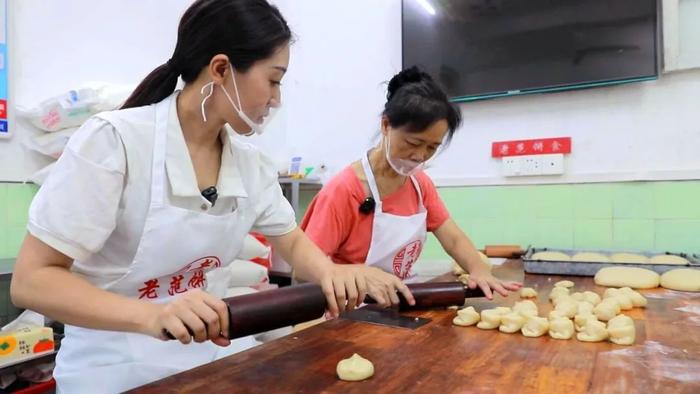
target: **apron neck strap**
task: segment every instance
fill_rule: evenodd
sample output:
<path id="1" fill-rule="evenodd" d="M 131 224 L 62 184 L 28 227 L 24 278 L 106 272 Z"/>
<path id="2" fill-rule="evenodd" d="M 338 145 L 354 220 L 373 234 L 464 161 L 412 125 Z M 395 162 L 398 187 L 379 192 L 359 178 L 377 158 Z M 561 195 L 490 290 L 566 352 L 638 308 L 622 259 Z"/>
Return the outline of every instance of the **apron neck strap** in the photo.
<path id="1" fill-rule="evenodd" d="M 368 153 L 363 156 L 361 160 L 364 172 L 373 198 L 376 204 L 380 204 L 381 202 L 380 196 L 374 175 L 370 164 L 368 158 Z"/>
<path id="2" fill-rule="evenodd" d="M 423 198 L 421 189 L 417 180 L 415 176 L 411 175 L 410 178 L 417 193 L 419 202 L 419 207 L 422 208 L 424 207 L 423 202 Z"/>
<path id="3" fill-rule="evenodd" d="M 155 105 L 155 118 L 154 141 L 151 181 L 151 205 L 155 205 L 162 206 L 164 201 L 165 193 L 165 162 L 168 124 L 171 105 L 174 95 L 163 100 Z"/>

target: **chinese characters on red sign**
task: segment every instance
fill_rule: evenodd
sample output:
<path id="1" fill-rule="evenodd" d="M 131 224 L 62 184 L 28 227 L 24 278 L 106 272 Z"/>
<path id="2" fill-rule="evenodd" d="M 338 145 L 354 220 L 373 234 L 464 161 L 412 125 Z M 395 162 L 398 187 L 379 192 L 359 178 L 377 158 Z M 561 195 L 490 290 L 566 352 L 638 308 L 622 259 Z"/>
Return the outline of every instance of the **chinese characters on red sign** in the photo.
<path id="1" fill-rule="evenodd" d="M 561 137 L 557 138 L 552 138 L 525 140 L 492 142 L 492 157 L 499 157 L 546 154 L 558 154 L 556 153 L 566 154 L 571 153 L 571 137 Z"/>

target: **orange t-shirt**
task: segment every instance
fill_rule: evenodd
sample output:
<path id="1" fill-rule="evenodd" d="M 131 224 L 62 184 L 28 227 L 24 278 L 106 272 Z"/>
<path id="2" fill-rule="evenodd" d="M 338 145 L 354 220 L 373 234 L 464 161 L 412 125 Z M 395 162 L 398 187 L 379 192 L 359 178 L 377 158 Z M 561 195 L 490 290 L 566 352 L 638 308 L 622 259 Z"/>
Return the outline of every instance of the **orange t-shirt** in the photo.
<path id="1" fill-rule="evenodd" d="M 366 214 L 360 212 L 359 207 L 367 196 L 362 183 L 353 170 L 352 166 L 348 166 L 328 182 L 315 197 L 309 206 L 300 227 L 335 263 L 364 263 L 368 254 L 372 233 L 374 213 Z M 427 231 L 435 231 L 449 218 L 449 214 L 429 176 L 422 171 L 414 175 L 420 187 L 427 214 Z M 383 198 L 383 212 L 408 217 L 418 212 L 419 198 L 413 183 L 407 178 L 405 183 L 395 192 Z"/>

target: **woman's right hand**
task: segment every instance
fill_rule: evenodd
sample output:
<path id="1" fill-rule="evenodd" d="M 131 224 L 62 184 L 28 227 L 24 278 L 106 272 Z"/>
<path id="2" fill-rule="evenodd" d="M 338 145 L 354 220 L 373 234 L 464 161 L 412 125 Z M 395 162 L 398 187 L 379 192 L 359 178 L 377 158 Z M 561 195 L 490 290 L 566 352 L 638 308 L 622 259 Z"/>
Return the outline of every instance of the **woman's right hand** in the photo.
<path id="1" fill-rule="evenodd" d="M 362 266 L 365 275 L 367 286 L 367 294 L 375 300 L 377 304 L 384 307 L 388 307 L 392 305 L 397 305 L 401 302 L 398 296 L 399 291 L 410 305 L 415 305 L 415 300 L 410 290 L 399 278 L 376 267 Z"/>
<path id="2" fill-rule="evenodd" d="M 143 333 L 162 340 L 168 340 L 167 333 L 169 333 L 183 344 L 188 344 L 192 341 L 199 343 L 209 340 L 222 347 L 228 346 L 231 341 L 227 338 L 229 327 L 229 318 L 227 305 L 221 300 L 199 289 L 195 289 L 182 294 L 171 302 L 164 304 L 149 303 L 149 318 L 145 321 Z"/>
<path id="3" fill-rule="evenodd" d="M 327 299 L 330 313 L 334 317 L 346 310 L 350 310 L 362 304 L 366 295 L 372 297 L 380 306 L 385 307 L 401 303 L 397 293 L 401 293 L 410 305 L 414 305 L 415 301 L 408 287 L 398 278 L 377 268 L 358 264 L 334 264 L 328 274 L 320 282 Z"/>

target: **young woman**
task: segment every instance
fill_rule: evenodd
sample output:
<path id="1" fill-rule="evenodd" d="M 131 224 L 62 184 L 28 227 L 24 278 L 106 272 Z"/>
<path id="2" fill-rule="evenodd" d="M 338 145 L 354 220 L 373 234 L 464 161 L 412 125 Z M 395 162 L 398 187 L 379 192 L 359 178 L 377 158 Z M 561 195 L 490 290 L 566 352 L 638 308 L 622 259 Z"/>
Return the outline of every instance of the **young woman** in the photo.
<path id="1" fill-rule="evenodd" d="M 18 257 L 11 285 L 12 302 L 67 324 L 54 375 L 60 392 L 120 392 L 214 360 L 219 346 L 229 345 L 227 305 L 203 291 L 206 271 L 230 263 L 238 255 L 244 236 L 253 230 L 266 235 L 275 249 L 293 265 L 300 278 L 322 285 L 332 315 L 359 304 L 367 292 L 385 306 L 395 299 L 397 289 L 410 299 L 410 292 L 394 277 L 378 270 L 341 268 L 330 261 L 295 225 L 294 213 L 282 195 L 272 163 L 254 148 L 231 139 L 231 132 L 244 135 L 261 131 L 264 119 L 280 102 L 280 82 L 288 67 L 291 32 L 279 11 L 264 0 L 197 0 L 183 15 L 173 56 L 145 78 L 120 110 L 101 114 L 89 120 L 73 138 L 31 205 L 27 236 Z M 179 77 L 186 83 L 182 91 L 174 91 Z M 171 333 L 178 341 L 166 341 L 166 333 Z"/>

